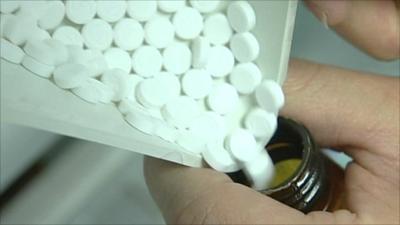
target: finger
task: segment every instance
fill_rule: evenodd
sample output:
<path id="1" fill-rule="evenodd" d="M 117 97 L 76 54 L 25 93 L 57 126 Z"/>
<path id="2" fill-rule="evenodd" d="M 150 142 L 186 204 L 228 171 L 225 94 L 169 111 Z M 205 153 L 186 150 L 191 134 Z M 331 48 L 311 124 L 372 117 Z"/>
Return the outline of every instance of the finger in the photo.
<path id="1" fill-rule="evenodd" d="M 355 45 L 369 54 L 377 58 L 389 60 L 399 58 L 400 54 L 400 34 L 399 11 L 394 0 L 349 1 L 327 0 L 307 0 L 306 3 L 314 14 L 321 20 Z"/>
<path id="2" fill-rule="evenodd" d="M 398 141 L 400 126 L 400 79 L 360 73 L 329 66 L 311 63 L 305 61 L 293 60 L 290 65 L 288 79 L 284 86 L 286 102 L 281 114 L 301 122 L 309 128 L 314 137 L 322 147 L 341 149 L 358 159 L 371 157 L 384 161 L 395 162 L 389 165 L 391 171 L 398 166 L 398 151 L 400 147 Z M 371 160 L 358 160 L 363 166 L 372 170 L 376 174 L 387 174 L 387 170 L 382 165 Z M 350 147 L 360 149 L 366 149 L 363 151 L 350 151 Z"/>

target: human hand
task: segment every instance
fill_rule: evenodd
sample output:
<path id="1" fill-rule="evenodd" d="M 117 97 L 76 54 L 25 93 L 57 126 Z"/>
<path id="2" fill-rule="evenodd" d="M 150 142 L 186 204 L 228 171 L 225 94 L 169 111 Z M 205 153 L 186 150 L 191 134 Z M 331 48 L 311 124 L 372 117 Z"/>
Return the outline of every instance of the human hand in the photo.
<path id="1" fill-rule="evenodd" d="M 145 158 L 145 174 L 148 185 L 167 222 L 171 224 L 319 224 L 399 224 L 400 152 L 400 80 L 396 78 L 381 77 L 303 61 L 293 60 L 290 65 L 289 75 L 284 87 L 286 98 L 286 107 L 281 111 L 282 115 L 301 122 L 309 129 L 320 146 L 342 150 L 354 158 L 354 162 L 347 167 L 345 173 L 345 198 L 347 209 L 333 212 L 312 212 L 306 215 L 242 185 L 233 183 L 228 176 L 210 169 L 199 169 L 183 167 L 172 163 L 150 158 Z M 370 32 L 365 29 L 357 29 L 353 31 L 348 29 L 363 21 L 354 18 L 349 21 L 342 22 L 344 31 L 334 26 L 335 22 L 328 22 L 347 38 L 375 56 L 384 59 L 395 59 L 399 54 L 393 48 L 399 49 L 399 44 L 392 45 L 385 41 L 395 34 L 383 33 L 385 24 L 369 25 L 376 32 Z M 370 35 L 370 41 L 363 40 L 366 34 Z M 328 16 L 328 21 L 333 17 Z"/>

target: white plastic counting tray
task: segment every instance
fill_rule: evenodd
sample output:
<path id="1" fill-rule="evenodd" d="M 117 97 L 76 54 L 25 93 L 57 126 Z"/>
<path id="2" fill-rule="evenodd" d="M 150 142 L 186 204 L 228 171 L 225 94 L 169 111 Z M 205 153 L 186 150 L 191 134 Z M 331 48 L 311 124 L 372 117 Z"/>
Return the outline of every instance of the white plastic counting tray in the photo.
<path id="1" fill-rule="evenodd" d="M 12 64 L 1 59 L 1 121 L 11 123 L 33 127 L 87 140 L 101 143 L 168 160 L 193 167 L 201 167 L 203 163 L 201 156 L 185 151 L 176 145 L 168 143 L 156 137 L 152 137 L 144 134 L 129 126 L 124 120 L 122 116 L 114 105 L 95 105 L 89 104 L 69 92 L 59 88 L 47 80 L 32 74 L 19 65 Z M 261 48 L 261 54 L 257 61 L 263 73 L 264 77 L 276 80 L 282 84 L 286 77 L 288 63 L 297 4 L 297 0 L 272 1 L 268 0 L 251 0 L 250 2 L 256 11 L 257 19 L 257 25 L 254 32 L 260 42 Z"/>

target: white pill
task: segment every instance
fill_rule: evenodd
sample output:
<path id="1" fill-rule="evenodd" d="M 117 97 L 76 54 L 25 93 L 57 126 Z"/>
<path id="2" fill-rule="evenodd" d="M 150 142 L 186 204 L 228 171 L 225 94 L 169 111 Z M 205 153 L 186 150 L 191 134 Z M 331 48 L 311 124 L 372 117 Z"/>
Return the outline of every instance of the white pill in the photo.
<path id="1" fill-rule="evenodd" d="M 154 76 L 160 72 L 163 62 L 163 58 L 161 54 L 158 50 L 157 48 L 150 46 L 142 46 L 135 51 L 132 56 L 132 66 L 136 73 L 141 76 L 144 77 L 150 77 Z"/>
<path id="2" fill-rule="evenodd" d="M 221 1 L 219 0 L 190 0 L 191 5 L 195 8 L 202 13 L 211 13 L 215 11 L 220 7 Z"/>
<path id="3" fill-rule="evenodd" d="M 129 77 L 128 73 L 120 69 L 111 69 L 104 72 L 104 73 L 101 77 L 101 81 L 106 85 L 110 87 L 114 92 L 114 97 L 113 95 L 112 100 L 116 102 L 120 101 L 126 97 L 129 93 L 129 87 L 130 87 L 128 83 Z"/>
<path id="4" fill-rule="evenodd" d="M 236 160 L 243 162 L 248 162 L 252 160 L 258 155 L 261 150 L 259 146 L 257 145 L 255 137 L 252 135 L 250 131 L 244 129 L 239 128 L 235 130 L 226 138 L 225 142 L 225 146 L 231 153 Z"/>
<path id="5" fill-rule="evenodd" d="M 246 1 L 235 1 L 230 4 L 227 10 L 227 15 L 230 23 L 232 27 L 235 31 L 240 33 L 247 32 L 251 30 L 255 27 L 256 23 L 256 15 L 254 10 L 252 6 Z"/>
<path id="6" fill-rule="evenodd" d="M 56 54 L 53 50 L 51 46 L 44 42 L 46 41 L 33 39 L 28 42 L 27 43 L 24 47 L 24 50 L 26 54 L 32 57 L 36 60 L 42 63 L 49 65 L 56 65 L 57 63 Z"/>
<path id="7" fill-rule="evenodd" d="M 239 96 L 236 90 L 233 86 L 226 83 L 223 83 L 216 85 L 212 90 L 208 97 L 207 101 L 210 108 L 214 111 L 222 115 L 227 114 L 235 110 L 238 104 L 239 100 Z"/>
<path id="8" fill-rule="evenodd" d="M 51 39 L 51 37 L 48 31 L 38 28 L 36 28 L 33 32 L 31 37 L 30 37 L 28 41 L 33 40 L 31 39 L 42 40 Z"/>
<path id="9" fill-rule="evenodd" d="M 0 3 L 0 12 L 6 14 L 12 13 L 17 10 L 20 6 L 20 2 L 19 1 L 11 0 L 1 0 Z"/>
<path id="10" fill-rule="evenodd" d="M 129 75 L 128 84 L 128 95 L 124 98 L 132 101 L 136 101 L 137 100 L 136 97 L 137 89 L 139 85 L 143 80 L 143 78 L 137 75 L 134 74 L 132 75 L 133 74 Z"/>
<path id="11" fill-rule="evenodd" d="M 230 173 L 235 172 L 241 169 L 241 167 L 239 164 L 224 147 L 223 141 L 215 141 L 208 144 L 207 145 L 205 151 L 202 152 L 202 155 L 205 161 L 214 169 L 220 172 L 226 173 Z"/>
<path id="12" fill-rule="evenodd" d="M 102 19 L 106 21 L 111 23 L 115 22 L 119 20 L 125 15 L 127 7 L 127 5 L 126 1 L 118 0 L 102 0 L 96 2 L 97 4 L 97 15 Z"/>
<path id="13" fill-rule="evenodd" d="M 178 128 L 184 129 L 188 127 L 190 122 L 194 120 L 201 112 L 199 104 L 191 98 L 186 96 L 181 96 L 166 104 L 162 109 L 162 114 L 165 120 L 171 125 Z"/>
<path id="14" fill-rule="evenodd" d="M 256 92 L 255 92 L 257 103 L 265 110 L 274 113 L 278 113 L 279 109 L 283 107 L 285 101 L 284 98 L 284 94 L 282 89 L 280 85 L 276 82 L 272 80 L 265 80 L 256 88 Z"/>
<path id="15" fill-rule="evenodd" d="M 242 169 L 246 177 L 250 180 L 251 180 L 251 184 L 252 188 L 258 191 L 265 190 L 270 187 L 270 185 L 274 178 L 275 174 L 275 168 L 271 158 L 268 154 L 268 152 L 264 150 L 262 150 L 253 160 L 245 163 Z"/>
<path id="16" fill-rule="evenodd" d="M 90 103 L 95 103 L 93 104 L 102 103 L 106 103 L 104 104 L 110 103 L 113 95 L 114 94 L 112 89 L 106 85 L 96 79 L 90 78 L 84 81 L 80 87 L 74 88 L 71 91 L 76 95 L 86 101 Z"/>
<path id="17" fill-rule="evenodd" d="M 192 54 L 189 48 L 186 44 L 176 42 L 166 48 L 163 53 L 164 67 L 166 70 L 172 73 L 177 74 L 182 74 L 189 70 L 192 60 Z"/>
<path id="18" fill-rule="evenodd" d="M 255 36 L 251 33 L 247 32 L 248 33 L 239 33 L 233 36 L 230 42 L 230 47 L 236 59 L 240 62 L 244 63 L 253 61 L 258 58 L 260 51 L 260 47 L 258 42 Z"/>
<path id="19" fill-rule="evenodd" d="M 217 13 L 208 17 L 205 21 L 203 34 L 212 44 L 217 45 L 224 45 L 230 41 L 233 32 L 227 19 L 226 16 L 221 13 Z"/>
<path id="20" fill-rule="evenodd" d="M 47 13 L 47 9 L 49 5 L 48 6 L 48 1 L 44 0 L 28 0 L 24 1 L 20 1 L 20 8 L 17 12 L 17 14 L 25 14 L 29 15 L 30 18 L 36 22 L 43 16 Z"/>
<path id="21" fill-rule="evenodd" d="M 25 42 L 29 40 L 33 32 L 37 29 L 36 20 L 34 19 L 29 15 L 25 13 L 21 13 L 14 17 L 9 17 L 4 25 L 3 34 L 4 37 L 13 43 L 17 45 L 21 45 L 25 44 Z"/>
<path id="22" fill-rule="evenodd" d="M 67 47 L 69 54 L 69 62 L 72 62 L 84 65 L 86 66 L 89 72 L 88 76 L 92 77 L 96 77 L 100 75 L 108 69 L 108 66 L 106 61 L 102 53 L 98 50 L 89 49 L 85 50 L 83 49 L 78 46 L 73 45 Z"/>
<path id="23" fill-rule="evenodd" d="M 15 17 L 15 15 L 11 14 L 1 14 L 0 17 L 0 37 L 3 37 L 4 35 L 4 29 L 10 18 Z"/>
<path id="24" fill-rule="evenodd" d="M 121 49 L 117 48 L 110 48 L 104 52 L 104 56 L 108 66 L 111 69 L 120 69 L 128 73 L 130 73 L 132 66 L 132 62 L 129 53 Z"/>
<path id="25" fill-rule="evenodd" d="M 113 31 L 111 25 L 106 22 L 100 19 L 94 19 L 83 26 L 82 30 L 82 34 L 84 41 L 85 44 L 88 48 L 100 50 L 104 50 L 111 46 L 113 39 Z"/>
<path id="26" fill-rule="evenodd" d="M 21 63 L 25 55 L 24 51 L 18 46 L 13 44 L 10 42 L 2 38 L 1 37 L 0 48 L 0 52 L 1 58 L 2 58 L 12 63 L 19 64 Z"/>
<path id="27" fill-rule="evenodd" d="M 158 0 L 158 6 L 160 10 L 166 13 L 173 13 L 177 11 L 185 6 L 185 0 Z"/>
<path id="28" fill-rule="evenodd" d="M 223 46 L 215 46 L 210 49 L 210 52 L 208 61 L 206 67 L 206 69 L 210 72 L 212 76 L 218 78 L 227 76 L 232 70 L 234 66 L 235 61 L 232 52 L 227 47 Z"/>
<path id="29" fill-rule="evenodd" d="M 61 42 L 57 40 L 53 39 L 47 39 L 43 41 L 47 44 L 51 49 L 53 53 L 54 61 L 54 62 L 56 66 L 66 62 L 67 61 L 69 57 L 69 53 L 68 50 L 65 45 Z"/>
<path id="30" fill-rule="evenodd" d="M 55 68 L 55 67 L 51 65 L 47 65 L 38 61 L 32 57 L 25 55 L 23 59 L 21 64 L 28 70 L 37 75 L 44 78 L 50 78 Z"/>
<path id="31" fill-rule="evenodd" d="M 123 19 L 118 22 L 117 23 L 114 28 L 114 41 L 117 46 L 124 50 L 129 51 L 134 50 L 141 46 L 143 42 L 144 38 L 144 31 L 141 24 L 135 20 L 133 19 Z"/>
<path id="32" fill-rule="evenodd" d="M 38 23 L 39 27 L 40 27 L 46 30 L 53 29 L 60 25 L 64 18 L 65 14 L 65 6 L 63 2 L 58 0 L 56 1 L 51 1 L 47 2 L 45 13 L 39 18 Z"/>
<path id="33" fill-rule="evenodd" d="M 245 126 L 254 136 L 258 138 L 269 139 L 272 137 L 277 127 L 277 117 L 274 113 L 268 112 L 260 108 L 256 108 L 249 112 L 246 116 L 244 122 Z"/>
<path id="34" fill-rule="evenodd" d="M 212 88 L 213 81 L 210 74 L 205 70 L 201 70 L 193 69 L 194 70 L 190 70 L 186 73 L 185 74 L 182 79 L 182 88 L 185 93 L 189 96 L 196 99 L 200 99 L 206 97 L 210 92 Z"/>
<path id="35" fill-rule="evenodd" d="M 55 84 L 61 88 L 66 89 L 70 89 L 78 87 L 82 85 L 88 77 L 88 72 L 87 68 L 83 65 L 75 63 L 66 63 L 56 68 L 53 75 Z"/>
<path id="36" fill-rule="evenodd" d="M 138 130 L 146 134 L 152 135 L 155 133 L 156 123 L 156 119 L 148 114 L 148 112 L 138 107 L 133 109 L 135 110 L 130 112 L 125 116 L 125 120 L 132 126 Z"/>
<path id="37" fill-rule="evenodd" d="M 157 9 L 157 1 L 153 0 L 137 0 L 133 1 L 127 1 L 128 6 L 127 7 L 127 12 L 129 16 L 141 22 L 146 21 L 150 19 L 155 15 L 156 15 Z"/>
<path id="38" fill-rule="evenodd" d="M 55 39 L 60 41 L 66 45 L 74 45 L 78 46 L 82 48 L 83 46 L 83 42 L 84 42 L 83 38 L 81 34 L 76 28 L 69 26 L 60 26 L 62 27 L 58 27 L 54 32 L 52 36 Z"/>
<path id="39" fill-rule="evenodd" d="M 77 24 L 85 24 L 89 22 L 95 17 L 96 13 L 96 2 L 92 0 L 69 0 L 65 2 L 66 17 L 67 16 L 69 20 Z"/>
<path id="40" fill-rule="evenodd" d="M 200 154 L 204 151 L 206 147 L 206 143 L 199 139 L 195 136 L 189 131 L 185 130 L 183 130 L 179 132 L 179 135 L 176 141 L 176 143 L 184 149 L 194 154 Z"/>
<path id="41" fill-rule="evenodd" d="M 192 53 L 192 66 L 195 68 L 204 68 L 207 64 L 210 52 L 211 47 L 209 41 L 203 37 L 198 37 L 192 41 L 191 47 Z"/>
<path id="42" fill-rule="evenodd" d="M 158 120 L 156 125 L 154 134 L 162 139 L 167 141 L 171 143 L 173 143 L 178 140 L 179 135 L 178 130 L 175 128 L 169 125 L 164 121 L 160 120 Z"/>
<path id="43" fill-rule="evenodd" d="M 121 100 L 118 104 L 118 109 L 122 115 L 123 113 L 124 117 L 126 115 L 132 111 L 134 111 L 136 107 L 139 107 L 144 108 L 139 103 L 132 99 L 124 98 L 126 99 Z"/>
<path id="44" fill-rule="evenodd" d="M 239 93 L 244 94 L 248 94 L 253 93 L 256 87 L 260 84 L 262 79 L 262 75 L 260 70 L 256 64 L 252 63 L 241 63 L 243 64 L 238 64 L 233 70 L 229 77 L 231 84 L 237 89 Z"/>
<path id="45" fill-rule="evenodd" d="M 199 12 L 199 11 L 193 8 L 189 7 L 185 7 L 180 9 L 176 12 L 176 13 L 173 18 L 173 22 L 177 36 L 178 36 L 183 39 L 192 39 L 196 38 L 200 34 L 203 29 L 203 18 Z"/>
<path id="46" fill-rule="evenodd" d="M 146 23 L 145 28 L 145 39 L 148 44 L 153 46 L 157 48 L 164 48 L 171 44 L 172 43 L 174 39 L 175 33 L 174 27 L 170 21 L 167 17 L 163 17 L 159 16 L 155 17 Z"/>
<path id="47" fill-rule="evenodd" d="M 199 139 L 206 143 L 214 142 L 214 141 L 223 139 L 225 137 L 226 131 L 225 123 L 223 117 L 214 112 L 207 112 L 203 113 L 192 121 L 189 126 L 188 129 L 190 131 Z"/>

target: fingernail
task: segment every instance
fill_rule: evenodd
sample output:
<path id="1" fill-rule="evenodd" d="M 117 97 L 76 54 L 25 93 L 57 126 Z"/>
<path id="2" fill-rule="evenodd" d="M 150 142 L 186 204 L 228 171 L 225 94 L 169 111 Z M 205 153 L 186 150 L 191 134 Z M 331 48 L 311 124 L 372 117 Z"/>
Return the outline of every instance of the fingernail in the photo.
<path id="1" fill-rule="evenodd" d="M 311 10 L 320 20 L 326 27 L 331 26 L 333 26 L 345 20 L 350 10 L 351 5 L 351 1 L 341 0 L 309 0 L 305 2 L 307 3 L 307 4 Z"/>

